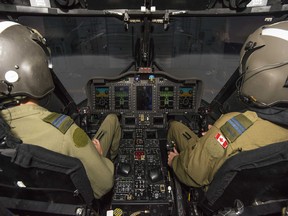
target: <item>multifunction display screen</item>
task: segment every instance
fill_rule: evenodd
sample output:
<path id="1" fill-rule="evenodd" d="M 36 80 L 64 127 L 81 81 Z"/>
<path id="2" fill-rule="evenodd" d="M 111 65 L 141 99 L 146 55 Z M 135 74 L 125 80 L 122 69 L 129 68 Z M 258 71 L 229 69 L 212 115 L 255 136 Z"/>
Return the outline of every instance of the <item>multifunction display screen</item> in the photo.
<path id="1" fill-rule="evenodd" d="M 193 89 L 194 91 L 193 87 L 186 87 L 183 86 L 179 88 L 179 109 L 192 109 L 193 107 Z"/>
<path id="2" fill-rule="evenodd" d="M 174 101 L 174 87 L 172 86 L 160 86 L 160 93 L 159 91 L 160 97 L 160 109 L 173 109 Z"/>
<path id="3" fill-rule="evenodd" d="M 109 87 L 95 87 L 95 109 L 109 109 Z"/>
<path id="4" fill-rule="evenodd" d="M 137 110 L 144 110 L 142 111 L 148 110 L 148 111 L 152 110 L 152 86 L 137 86 L 136 89 L 136 102 L 137 102 L 136 106 Z"/>
<path id="5" fill-rule="evenodd" d="M 102 79 L 98 78 L 92 81 L 92 84 L 89 88 L 92 92 L 88 95 L 91 96 L 91 101 L 90 105 L 95 109 L 95 113 L 99 112 L 102 114 L 113 112 L 122 114 L 126 116 L 133 116 L 134 119 L 127 119 L 126 125 L 134 125 L 139 120 L 141 124 L 145 124 L 142 122 L 149 122 L 153 125 L 162 125 L 161 118 L 166 114 L 172 115 L 186 112 L 196 112 L 200 104 L 199 100 L 201 96 L 202 88 L 202 82 L 192 79 L 184 80 L 180 80 L 166 76 L 161 72 L 160 76 L 152 75 L 149 73 L 135 73 L 128 73 L 128 76 L 120 77 L 114 80 L 110 79 Z M 147 114 L 144 119 L 140 118 L 140 114 Z M 154 122 L 153 118 L 159 116 Z"/>
<path id="6" fill-rule="evenodd" d="M 115 109 L 129 109 L 129 87 L 127 86 L 116 86 L 114 90 L 115 92 Z"/>

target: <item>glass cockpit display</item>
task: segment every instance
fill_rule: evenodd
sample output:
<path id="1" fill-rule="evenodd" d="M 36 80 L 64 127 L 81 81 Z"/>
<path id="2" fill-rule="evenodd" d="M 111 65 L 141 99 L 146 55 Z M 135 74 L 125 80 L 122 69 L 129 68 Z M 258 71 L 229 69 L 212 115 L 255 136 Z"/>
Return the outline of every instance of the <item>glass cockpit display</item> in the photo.
<path id="1" fill-rule="evenodd" d="M 152 77 L 150 73 L 136 73 L 132 71 L 113 79 L 99 78 L 92 78 L 88 83 L 87 89 L 91 89 L 90 95 L 92 96 L 89 100 L 89 105 L 91 104 L 93 108 L 92 113 L 103 115 L 110 113 L 118 113 L 122 116 L 121 120 L 123 124 L 129 127 L 134 127 L 137 125 L 153 125 L 159 127 L 165 127 L 165 115 L 169 116 L 180 113 L 196 112 L 200 104 L 200 99 L 202 91 L 202 81 L 194 78 L 188 79 L 181 79 L 170 77 L 164 72 L 154 73 Z"/>
<path id="2" fill-rule="evenodd" d="M 95 109 L 107 109 L 111 108 L 109 106 L 109 87 L 95 87 Z"/>
<path id="3" fill-rule="evenodd" d="M 174 87 L 172 86 L 160 86 L 160 93 L 159 91 L 160 97 L 160 103 L 159 108 L 162 109 L 173 109 L 174 103 Z"/>
<path id="4" fill-rule="evenodd" d="M 137 110 L 150 111 L 152 110 L 152 86 L 137 86 L 136 89 L 136 102 L 137 102 L 136 106 Z"/>
<path id="5" fill-rule="evenodd" d="M 114 90 L 115 92 L 115 109 L 129 109 L 129 87 L 127 86 L 115 86 Z"/>
<path id="6" fill-rule="evenodd" d="M 194 90 L 192 86 L 188 87 L 184 86 L 181 86 L 179 89 L 179 109 L 192 109 L 193 107 L 193 94 Z"/>

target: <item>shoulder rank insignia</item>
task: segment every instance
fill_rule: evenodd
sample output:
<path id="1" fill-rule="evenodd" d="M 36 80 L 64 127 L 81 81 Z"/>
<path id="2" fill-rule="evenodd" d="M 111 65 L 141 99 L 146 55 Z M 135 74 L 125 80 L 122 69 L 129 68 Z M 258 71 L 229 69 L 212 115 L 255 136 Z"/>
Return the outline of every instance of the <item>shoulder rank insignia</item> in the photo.
<path id="1" fill-rule="evenodd" d="M 44 118 L 43 121 L 44 121 L 51 124 L 55 127 L 61 132 L 62 132 L 64 135 L 67 131 L 71 126 L 74 122 L 69 116 L 62 114 L 55 113 L 51 113 L 51 114 Z"/>
<path id="2" fill-rule="evenodd" d="M 252 121 L 242 114 L 240 114 L 236 116 L 227 121 L 220 129 L 222 133 L 227 139 L 230 143 L 233 142 L 250 127 L 253 123 Z"/>

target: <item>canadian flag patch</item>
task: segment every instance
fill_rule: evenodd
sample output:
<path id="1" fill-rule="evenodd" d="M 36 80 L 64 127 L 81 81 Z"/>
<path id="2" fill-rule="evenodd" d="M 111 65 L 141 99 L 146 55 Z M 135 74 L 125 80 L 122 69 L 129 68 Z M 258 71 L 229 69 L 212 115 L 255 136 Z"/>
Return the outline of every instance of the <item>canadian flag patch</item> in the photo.
<path id="1" fill-rule="evenodd" d="M 228 146 L 228 143 L 224 136 L 219 133 L 217 133 L 215 137 L 216 139 L 225 150 Z"/>

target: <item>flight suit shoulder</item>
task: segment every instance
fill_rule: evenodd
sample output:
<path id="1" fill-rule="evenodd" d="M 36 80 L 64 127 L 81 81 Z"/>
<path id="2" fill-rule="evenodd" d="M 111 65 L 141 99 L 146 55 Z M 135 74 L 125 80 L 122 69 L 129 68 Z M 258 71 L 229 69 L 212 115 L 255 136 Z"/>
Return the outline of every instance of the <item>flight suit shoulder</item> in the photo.
<path id="1" fill-rule="evenodd" d="M 255 112 L 249 111 L 247 111 L 243 113 L 237 112 L 232 112 L 225 114 L 222 115 L 214 124 L 214 126 L 218 128 L 219 130 L 223 124 L 224 125 L 228 120 L 229 120 L 236 116 L 241 115 L 245 116 L 248 119 L 252 122 L 255 122 L 258 118 L 257 114 Z"/>
<path id="2" fill-rule="evenodd" d="M 241 113 L 238 112 L 232 112 L 225 114 L 221 115 L 219 119 L 214 123 L 214 126 L 218 128 L 219 130 L 223 124 L 224 124 L 230 119 L 239 114 Z"/>
<path id="3" fill-rule="evenodd" d="M 56 128 L 62 133 L 65 134 L 68 130 L 73 124 L 74 122 L 70 117 L 66 115 L 53 112 L 43 118 L 43 121 L 52 125 Z"/>

